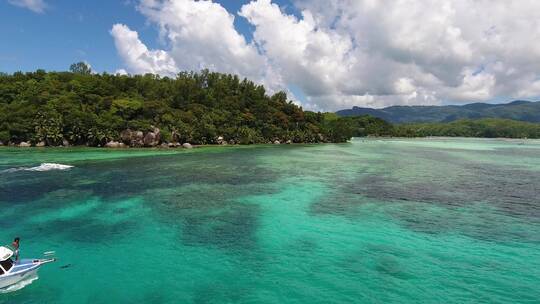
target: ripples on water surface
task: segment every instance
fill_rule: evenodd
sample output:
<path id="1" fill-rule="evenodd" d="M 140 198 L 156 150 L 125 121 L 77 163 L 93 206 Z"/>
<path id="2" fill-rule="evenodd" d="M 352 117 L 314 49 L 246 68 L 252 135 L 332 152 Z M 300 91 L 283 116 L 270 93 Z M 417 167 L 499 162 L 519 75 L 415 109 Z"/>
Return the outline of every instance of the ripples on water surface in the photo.
<path id="1" fill-rule="evenodd" d="M 398 140 L 357 140 L 349 144 L 337 145 L 207 148 L 188 151 L 61 149 L 0 149 L 0 225 L 2 242 L 8 243 L 15 234 L 22 237 L 23 256 L 39 256 L 45 250 L 55 250 L 61 261 L 40 270 L 40 279 L 18 291 L 0 295 L 0 303 L 407 303 L 536 303 L 540 297 L 540 142 L 462 139 Z M 75 166 L 67 170 L 30 171 L 9 169 L 38 167 L 42 162 Z"/>

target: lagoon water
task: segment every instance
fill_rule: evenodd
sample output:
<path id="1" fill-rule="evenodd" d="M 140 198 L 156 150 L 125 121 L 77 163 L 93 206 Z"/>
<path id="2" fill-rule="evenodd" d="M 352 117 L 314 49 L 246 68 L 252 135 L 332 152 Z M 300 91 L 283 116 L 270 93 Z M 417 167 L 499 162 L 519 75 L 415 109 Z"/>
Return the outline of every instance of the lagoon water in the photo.
<path id="1" fill-rule="evenodd" d="M 8 244 L 14 236 L 20 236 L 23 257 L 39 257 L 44 251 L 55 250 L 59 261 L 40 270 L 38 280 L 20 290 L 0 295 L 0 303 L 468 303 L 539 303 L 540 296 L 540 141 L 468 139 L 355 139 L 352 143 L 337 145 L 214 147 L 186 150 L 22 149 L 0 148 L 0 241 Z M 40 166 L 42 163 L 68 165 L 73 167 Z"/>

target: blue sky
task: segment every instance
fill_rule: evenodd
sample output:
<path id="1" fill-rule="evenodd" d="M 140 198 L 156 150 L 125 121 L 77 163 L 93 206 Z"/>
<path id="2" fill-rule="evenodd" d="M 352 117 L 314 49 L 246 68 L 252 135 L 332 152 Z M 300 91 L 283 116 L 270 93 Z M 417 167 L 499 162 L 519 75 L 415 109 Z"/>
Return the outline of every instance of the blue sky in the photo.
<path id="1" fill-rule="evenodd" d="M 4 1 L 0 1 L 0 35 L 5 43 L 0 44 L 0 70 L 4 72 L 13 72 L 19 70 L 28 71 L 40 68 L 48 70 L 66 70 L 72 62 L 87 60 L 97 71 L 108 71 L 116 69 L 119 65 L 119 60 L 109 31 L 113 22 L 128 22 L 139 28 L 142 37 L 146 35 L 151 36 L 155 34 L 151 28 L 144 26 L 144 18 L 136 13 L 132 7 L 124 5 L 122 1 L 71 1 L 61 0 L 49 5 L 44 13 L 36 13 L 28 9 L 14 6 Z"/>
<path id="2" fill-rule="evenodd" d="M 214 71 L 237 74 L 264 85 L 270 93 L 283 90 L 295 101 L 312 110 L 337 110 L 354 106 L 381 107 L 393 105 L 423 105 L 460 104 L 474 102 L 502 102 L 518 99 L 538 100 L 540 95 L 540 46 L 531 42 L 540 40 L 540 0 L 491 0 L 490 5 L 478 0 L 440 0 L 436 1 L 410 0 L 403 2 L 363 0 L 219 0 L 212 1 L 182 0 L 0 0 L 0 72 L 31 71 L 41 68 L 47 70 L 67 70 L 72 62 L 87 61 L 96 72 L 149 73 L 173 75 L 179 71 L 206 68 Z"/>
<path id="3" fill-rule="evenodd" d="M 88 61 L 94 70 L 100 72 L 113 72 L 122 67 L 122 59 L 118 56 L 110 30 L 115 23 L 128 24 L 132 29 L 137 31 L 142 41 L 150 48 L 157 48 L 162 47 L 159 42 L 157 29 L 154 25 L 148 24 L 143 16 L 136 9 L 136 1 L 114 0 L 96 0 L 90 1 L 66 0 L 48 1 L 44 13 L 37 13 L 25 8 L 12 5 L 6 0 L 0 0 L 0 36 L 3 41 L 0 45 L 0 72 L 31 71 L 41 68 L 47 70 L 67 70 L 72 62 Z M 236 29 L 250 41 L 251 32 L 249 23 L 243 18 L 237 17 L 235 21 Z M 236 13 L 247 0 L 223 0 L 217 2 L 221 3 L 229 12 Z M 286 0 L 273 2 L 279 3 L 281 7 L 290 12 L 296 14 L 294 7 Z"/>

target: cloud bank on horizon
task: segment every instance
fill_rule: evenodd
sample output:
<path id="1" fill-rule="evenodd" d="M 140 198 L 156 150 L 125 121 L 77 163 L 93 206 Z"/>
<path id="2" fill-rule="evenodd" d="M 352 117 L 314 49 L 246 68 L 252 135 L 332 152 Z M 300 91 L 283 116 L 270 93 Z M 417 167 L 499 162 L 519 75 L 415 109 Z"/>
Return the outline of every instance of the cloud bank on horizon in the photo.
<path id="1" fill-rule="evenodd" d="M 125 24 L 115 24 L 111 30 L 117 50 L 125 65 L 121 72 L 172 75 L 182 70 L 198 70 L 207 68 L 213 71 L 238 74 L 265 85 L 270 91 L 287 90 L 292 87 L 298 88 L 303 94 L 301 102 L 305 107 L 320 110 L 336 110 L 356 105 L 376 107 L 398 104 L 432 105 L 444 102 L 459 103 L 491 100 L 500 96 L 518 98 L 540 96 L 540 43 L 540 0 L 509 1 L 505 0 L 404 0 L 388 1 L 366 0 L 293 0 L 300 17 L 291 15 L 270 0 L 255 0 L 243 5 L 239 12 L 228 12 L 219 2 L 186 0 L 140 0 L 136 9 L 152 24 L 157 26 L 164 49 L 150 50 L 139 37 L 138 33 Z M 252 39 L 247 39 L 234 26 L 234 18 L 245 18 L 253 28 Z"/>

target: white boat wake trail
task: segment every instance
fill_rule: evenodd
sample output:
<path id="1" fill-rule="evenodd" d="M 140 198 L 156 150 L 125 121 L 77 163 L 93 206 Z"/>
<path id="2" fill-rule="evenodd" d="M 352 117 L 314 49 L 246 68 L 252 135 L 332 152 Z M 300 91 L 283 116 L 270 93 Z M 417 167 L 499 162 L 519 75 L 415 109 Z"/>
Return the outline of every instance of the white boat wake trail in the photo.
<path id="1" fill-rule="evenodd" d="M 21 171 L 25 171 L 42 172 L 54 170 L 68 170 L 74 167 L 70 165 L 59 164 L 55 163 L 42 163 L 41 165 L 34 167 L 24 167 L 12 168 L 1 171 L 0 172 L 3 173 L 9 173 Z"/>
<path id="2" fill-rule="evenodd" d="M 39 278 L 38 274 L 36 273 L 21 281 L 17 282 L 17 283 L 4 288 L 0 289 L 0 294 L 3 294 L 13 292 L 21 289 L 29 285 L 33 282 Z"/>

